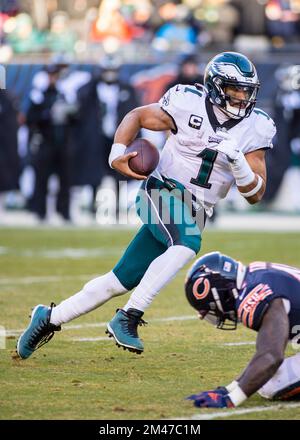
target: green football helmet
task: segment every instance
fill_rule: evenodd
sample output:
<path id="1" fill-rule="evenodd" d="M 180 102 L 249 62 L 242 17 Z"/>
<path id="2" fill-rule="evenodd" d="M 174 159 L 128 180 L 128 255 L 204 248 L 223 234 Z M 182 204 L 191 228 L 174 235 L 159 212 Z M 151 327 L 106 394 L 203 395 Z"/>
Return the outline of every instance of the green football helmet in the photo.
<path id="1" fill-rule="evenodd" d="M 245 56 L 239 53 L 231 52 L 224 52 L 217 55 L 210 60 L 206 67 L 204 77 L 204 84 L 208 91 L 209 96 L 212 103 L 221 109 L 225 114 L 234 119 L 242 119 L 250 115 L 256 103 L 256 98 L 260 85 L 255 67 L 251 61 Z M 234 105 L 232 101 L 232 96 L 227 93 L 228 86 L 236 90 L 244 92 L 245 99 L 240 99 L 234 98 Z"/>

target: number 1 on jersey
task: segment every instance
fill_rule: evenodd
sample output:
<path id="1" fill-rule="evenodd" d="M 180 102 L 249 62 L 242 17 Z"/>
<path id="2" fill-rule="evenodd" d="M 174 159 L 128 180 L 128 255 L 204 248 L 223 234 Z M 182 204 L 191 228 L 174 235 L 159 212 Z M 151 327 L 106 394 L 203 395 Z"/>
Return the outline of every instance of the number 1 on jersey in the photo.
<path id="1" fill-rule="evenodd" d="M 196 156 L 202 158 L 202 163 L 197 176 L 196 178 L 191 178 L 190 183 L 192 183 L 196 185 L 204 188 L 209 189 L 211 188 L 211 183 L 208 183 L 213 167 L 213 165 L 217 157 L 218 153 L 218 151 L 207 148 L 206 148 Z"/>

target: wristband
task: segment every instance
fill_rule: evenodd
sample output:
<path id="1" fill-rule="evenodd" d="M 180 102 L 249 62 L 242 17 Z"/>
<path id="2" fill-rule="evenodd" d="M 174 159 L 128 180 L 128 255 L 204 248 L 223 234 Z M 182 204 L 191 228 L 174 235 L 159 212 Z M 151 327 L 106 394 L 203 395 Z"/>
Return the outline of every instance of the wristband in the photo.
<path id="1" fill-rule="evenodd" d="M 239 387 L 239 383 L 235 380 L 234 381 L 230 383 L 230 384 L 226 386 L 226 388 L 228 392 L 229 393 L 234 390 L 238 385 Z"/>
<path id="2" fill-rule="evenodd" d="M 252 183 L 255 179 L 255 175 L 242 152 L 240 152 L 237 157 L 234 161 L 230 162 L 230 166 L 237 185 L 238 186 L 246 186 Z"/>
<path id="3" fill-rule="evenodd" d="M 111 150 L 108 161 L 110 168 L 113 168 L 111 164 L 117 158 L 123 155 L 125 155 L 124 154 L 126 150 L 126 145 L 119 143 L 114 143 L 111 148 Z"/>
<path id="4" fill-rule="evenodd" d="M 257 175 L 258 179 L 258 181 L 256 185 L 253 189 L 246 193 L 242 192 L 240 192 L 241 195 L 246 198 L 250 197 L 256 194 L 261 188 L 263 184 L 263 178 L 262 180 L 261 176 Z"/>
<path id="5" fill-rule="evenodd" d="M 247 396 L 240 387 L 239 385 L 235 387 L 233 391 L 231 391 L 228 395 L 234 406 L 237 406 L 244 402 L 247 398 Z"/>

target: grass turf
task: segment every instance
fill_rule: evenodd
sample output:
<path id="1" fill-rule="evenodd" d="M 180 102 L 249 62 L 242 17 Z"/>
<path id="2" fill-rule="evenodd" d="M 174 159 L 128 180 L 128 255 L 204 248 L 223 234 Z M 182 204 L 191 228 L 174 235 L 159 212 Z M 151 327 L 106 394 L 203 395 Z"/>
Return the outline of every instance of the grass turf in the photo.
<path id="1" fill-rule="evenodd" d="M 12 359 L 16 340 L 15 336 L 8 336 L 5 349 L 0 350 L 0 419 L 142 419 L 187 418 L 197 415 L 212 414 L 215 410 L 198 410 L 183 398 L 190 394 L 228 383 L 243 369 L 254 352 L 254 345 L 228 346 L 223 344 L 235 342 L 255 341 L 255 333 L 241 327 L 237 332 L 219 332 L 209 325 L 190 318 L 194 313 L 184 297 L 183 288 L 186 267 L 159 295 L 145 314 L 149 325 L 138 330 L 145 343 L 145 353 L 139 356 L 117 348 L 108 338 L 95 341 L 75 341 L 76 338 L 105 338 L 104 327 L 84 326 L 88 324 L 104 323 L 110 320 L 116 309 L 127 301 L 128 295 L 117 298 L 98 309 L 72 322 L 84 327 L 66 329 L 26 361 Z M 118 260 L 134 232 L 107 230 L 96 230 L 0 229 L 0 324 L 8 330 L 24 328 L 29 323 L 28 315 L 32 306 L 41 303 L 59 302 L 80 290 L 83 284 L 95 275 L 108 271 Z M 266 233 L 237 233 L 206 231 L 201 253 L 219 250 L 247 263 L 256 260 L 267 260 L 300 266 L 300 234 Z M 280 409 L 232 416 L 237 419 L 300 419 L 300 408 L 289 408 L 284 406 Z M 266 407 L 275 405 L 254 394 L 240 409 L 260 406 Z M 186 320 L 163 321 L 164 318 L 186 316 Z"/>

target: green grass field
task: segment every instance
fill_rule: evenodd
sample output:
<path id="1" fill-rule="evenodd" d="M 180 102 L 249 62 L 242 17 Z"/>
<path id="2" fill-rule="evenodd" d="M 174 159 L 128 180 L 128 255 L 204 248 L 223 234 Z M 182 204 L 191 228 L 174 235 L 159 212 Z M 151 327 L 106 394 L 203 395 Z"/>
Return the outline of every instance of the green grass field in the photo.
<path id="1" fill-rule="evenodd" d="M 201 417 L 205 415 L 214 417 L 215 410 L 198 410 L 183 398 L 192 393 L 229 383 L 244 367 L 254 352 L 254 345 L 229 346 L 224 344 L 239 342 L 255 341 L 255 333 L 241 327 L 237 332 L 226 332 L 218 330 L 193 318 L 194 312 L 187 303 L 183 291 L 186 268 L 176 278 L 156 299 L 145 315 L 148 325 L 140 328 L 139 332 L 145 344 L 145 353 L 139 356 L 117 348 L 112 341 L 106 337 L 104 323 L 110 320 L 116 308 L 124 305 L 128 296 L 120 297 L 65 326 L 64 331 L 55 335 L 54 339 L 26 361 L 13 359 L 16 337 L 8 333 L 5 349 L 0 350 L 0 419 L 164 419 Z M 115 264 L 134 232 L 103 230 L 0 229 L 0 325 L 9 331 L 22 329 L 28 324 L 31 307 L 39 303 L 58 302 L 80 290 L 83 284 L 95 275 L 106 272 Z M 219 250 L 243 261 L 266 260 L 300 266 L 300 234 L 241 233 L 215 232 L 209 229 L 204 236 L 202 252 Z M 300 405 L 295 407 L 284 404 L 278 410 L 278 403 L 266 401 L 256 394 L 238 409 L 265 408 L 244 414 L 236 414 L 234 409 L 229 418 L 239 419 L 300 419 Z M 78 341 L 77 339 L 99 337 L 96 341 Z M 227 418 L 230 410 L 220 410 Z M 181 321 L 173 317 L 186 317 Z M 67 327 L 76 324 L 77 328 Z"/>

